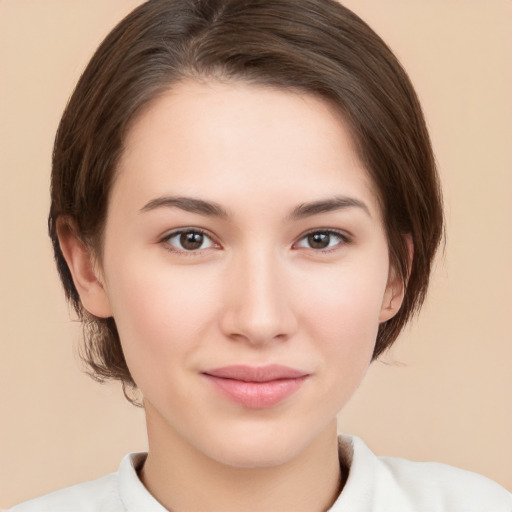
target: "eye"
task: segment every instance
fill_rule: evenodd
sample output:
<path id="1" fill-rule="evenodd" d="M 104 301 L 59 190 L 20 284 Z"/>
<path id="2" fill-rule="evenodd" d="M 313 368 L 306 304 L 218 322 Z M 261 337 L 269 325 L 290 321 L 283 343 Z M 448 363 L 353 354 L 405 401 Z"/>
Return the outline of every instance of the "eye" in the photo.
<path id="1" fill-rule="evenodd" d="M 317 250 L 330 250 L 349 241 L 348 237 L 344 234 L 340 232 L 331 230 L 316 230 L 318 231 L 309 232 L 299 240 L 295 246 L 301 248 L 305 248 Z"/>
<path id="2" fill-rule="evenodd" d="M 170 246 L 171 246 L 171 250 L 187 252 L 193 252 L 208 249 L 212 247 L 216 247 L 217 245 L 212 239 L 212 238 L 202 231 L 197 229 L 185 229 L 170 234 L 162 240 Z"/>

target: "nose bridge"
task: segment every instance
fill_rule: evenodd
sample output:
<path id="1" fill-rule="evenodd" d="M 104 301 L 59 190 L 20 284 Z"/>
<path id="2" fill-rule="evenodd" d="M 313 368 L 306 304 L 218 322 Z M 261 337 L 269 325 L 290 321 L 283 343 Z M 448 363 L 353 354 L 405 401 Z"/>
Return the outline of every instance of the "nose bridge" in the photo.
<path id="1" fill-rule="evenodd" d="M 224 325 L 226 332 L 231 336 L 242 337 L 254 344 L 265 343 L 278 338 L 282 339 L 290 335 L 294 328 L 294 317 L 288 298 L 288 289 L 282 260 L 277 252 L 271 247 L 261 247 L 249 249 L 238 255 L 233 263 L 229 280 L 229 303 L 225 312 Z"/>

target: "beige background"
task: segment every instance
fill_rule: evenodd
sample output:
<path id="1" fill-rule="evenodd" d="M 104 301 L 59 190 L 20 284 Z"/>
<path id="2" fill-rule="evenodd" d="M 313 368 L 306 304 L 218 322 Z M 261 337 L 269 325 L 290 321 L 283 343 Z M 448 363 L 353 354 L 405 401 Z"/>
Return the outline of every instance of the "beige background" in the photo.
<path id="1" fill-rule="evenodd" d="M 341 416 L 341 430 L 361 435 L 377 453 L 440 461 L 483 473 L 512 490 L 512 335 L 510 331 L 512 276 L 512 2 L 508 0 L 346 0 L 346 4 L 368 21 L 398 54 L 415 83 L 426 112 L 440 166 L 447 206 L 448 238 L 446 257 L 439 261 L 428 302 L 419 320 L 406 332 L 383 363 L 374 364 L 359 392 Z M 117 385 L 101 387 L 79 372 L 75 349 L 81 331 L 69 318 L 56 275 L 46 231 L 50 159 L 53 136 L 65 102 L 91 53 L 113 24 L 139 2 L 135 0 L 0 0 L 0 390 L 0 507 L 115 470 L 124 452 L 145 449 L 143 413 L 126 403 Z"/>

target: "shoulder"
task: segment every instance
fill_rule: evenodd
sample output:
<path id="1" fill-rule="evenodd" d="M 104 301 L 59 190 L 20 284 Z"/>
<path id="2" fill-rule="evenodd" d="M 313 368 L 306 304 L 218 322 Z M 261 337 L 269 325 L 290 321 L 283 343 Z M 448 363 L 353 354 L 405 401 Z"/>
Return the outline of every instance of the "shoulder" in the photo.
<path id="1" fill-rule="evenodd" d="M 343 435 L 340 441 L 340 449 L 347 453 L 350 460 L 350 469 L 346 487 L 343 491 L 342 496 L 345 492 L 358 503 L 369 505 L 366 497 L 371 495 L 373 504 L 367 510 L 377 511 L 440 512 L 512 512 L 512 494 L 492 480 L 477 474 L 442 464 L 429 462 L 414 462 L 399 458 L 375 456 L 359 438 Z"/>
<path id="2" fill-rule="evenodd" d="M 429 508 L 424 506 L 418 510 L 444 510 L 452 512 L 485 512 L 489 511 L 498 512 L 512 512 L 512 494 L 495 482 L 481 475 L 443 464 L 428 462 L 414 462 L 402 459 L 385 457 L 379 458 L 382 474 L 394 482 L 394 487 L 410 500 L 416 503 L 430 503 L 437 508 Z"/>
<path id="3" fill-rule="evenodd" d="M 75 485 L 20 504 L 5 512 L 123 512 L 128 511 L 161 512 L 166 510 L 151 496 L 138 477 L 137 470 L 143 463 L 147 455 L 146 453 L 129 453 L 123 459 L 117 472 L 95 480 Z"/>
<path id="4" fill-rule="evenodd" d="M 118 492 L 117 478 L 117 474 L 114 473 L 95 480 L 71 486 L 51 493 L 38 498 L 27 501 L 11 508 L 7 512 L 68 512 L 72 511 L 81 512 L 104 512 L 102 511 L 116 512 L 124 510 L 121 503 Z"/>
<path id="5" fill-rule="evenodd" d="M 117 472 L 95 480 L 75 485 L 23 503 L 10 509 L 5 512 L 140 512 L 165 512 L 165 510 L 148 491 L 140 480 L 137 473 L 139 467 L 143 464 L 147 453 L 130 453 L 124 457 Z"/>

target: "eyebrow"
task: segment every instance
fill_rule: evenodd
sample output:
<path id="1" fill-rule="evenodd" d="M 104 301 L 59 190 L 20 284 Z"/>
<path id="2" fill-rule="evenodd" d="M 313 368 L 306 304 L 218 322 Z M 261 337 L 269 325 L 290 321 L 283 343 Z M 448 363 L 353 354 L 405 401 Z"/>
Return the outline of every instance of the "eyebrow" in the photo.
<path id="1" fill-rule="evenodd" d="M 223 207 L 217 203 L 189 197 L 169 197 L 165 196 L 154 199 L 148 202 L 140 211 L 143 212 L 150 211 L 164 207 L 170 208 L 175 207 L 190 212 L 208 216 L 224 218 L 228 218 L 230 216 Z"/>
<path id="2" fill-rule="evenodd" d="M 294 208 L 289 217 L 292 220 L 297 220 L 323 213 L 354 208 L 362 209 L 368 216 L 372 217 L 368 206 L 362 201 L 353 197 L 341 196 L 334 196 L 334 197 L 327 199 L 304 203 Z"/>
<path id="3" fill-rule="evenodd" d="M 161 208 L 178 208 L 189 212 L 212 217 L 217 217 L 225 219 L 230 217 L 229 213 L 218 203 L 190 197 L 163 196 L 150 201 L 139 211 L 146 212 Z M 358 208 L 364 211 L 367 215 L 371 217 L 370 210 L 364 202 L 355 198 L 344 196 L 334 196 L 332 198 L 303 203 L 294 208 L 288 216 L 289 220 L 297 220 L 328 212 L 353 208 Z"/>

